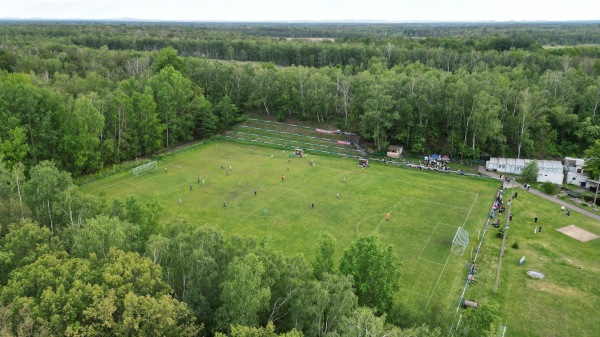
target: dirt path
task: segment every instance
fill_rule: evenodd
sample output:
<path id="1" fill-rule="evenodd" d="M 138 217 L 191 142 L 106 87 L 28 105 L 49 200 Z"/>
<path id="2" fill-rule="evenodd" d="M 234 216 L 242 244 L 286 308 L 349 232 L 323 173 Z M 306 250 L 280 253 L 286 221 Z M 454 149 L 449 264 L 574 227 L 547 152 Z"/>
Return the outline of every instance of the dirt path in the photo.
<path id="1" fill-rule="evenodd" d="M 600 221 L 600 215 L 595 214 L 576 206 L 563 201 L 554 196 L 551 196 L 534 189 L 530 189 L 528 192 L 556 203 L 561 205 L 571 210 L 582 214 L 590 217 L 599 221 Z M 493 178 L 500 179 L 500 175 L 498 173 L 486 171 L 485 167 L 479 165 L 478 172 L 480 173 L 489 176 Z M 514 181 L 514 187 L 520 188 L 525 192 L 524 186 L 516 181 Z M 513 187 L 511 181 L 511 184 L 504 184 L 506 188 Z"/>

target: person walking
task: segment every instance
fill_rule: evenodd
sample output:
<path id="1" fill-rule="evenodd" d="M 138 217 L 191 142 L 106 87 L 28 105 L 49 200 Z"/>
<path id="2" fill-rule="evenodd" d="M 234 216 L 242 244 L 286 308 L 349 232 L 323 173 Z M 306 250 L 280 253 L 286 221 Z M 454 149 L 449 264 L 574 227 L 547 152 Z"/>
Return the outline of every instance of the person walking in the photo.
<path id="1" fill-rule="evenodd" d="M 313 200 L 311 207 L 313 210 L 315 206 L 315 204 Z"/>
<path id="2" fill-rule="evenodd" d="M 538 217 L 536 214 L 534 218 L 534 223 L 537 223 L 538 219 Z"/>

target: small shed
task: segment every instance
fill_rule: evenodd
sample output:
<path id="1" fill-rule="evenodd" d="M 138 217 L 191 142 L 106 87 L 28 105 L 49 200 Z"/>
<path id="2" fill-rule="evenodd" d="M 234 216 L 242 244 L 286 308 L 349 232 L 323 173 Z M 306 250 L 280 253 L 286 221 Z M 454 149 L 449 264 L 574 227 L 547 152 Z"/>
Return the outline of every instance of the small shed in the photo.
<path id="1" fill-rule="evenodd" d="M 296 156 L 300 156 L 298 157 L 302 158 L 304 154 L 302 149 L 296 148 L 294 152 L 295 157 Z"/>
<path id="2" fill-rule="evenodd" d="M 399 158 L 402 153 L 403 149 L 403 147 L 401 146 L 393 145 L 389 145 L 388 149 L 387 150 L 387 156 L 390 157 L 395 158 Z"/>
<path id="3" fill-rule="evenodd" d="M 358 158 L 358 166 L 360 166 L 364 168 L 364 167 L 368 167 L 369 166 L 368 161 L 368 159 L 364 158 Z"/>

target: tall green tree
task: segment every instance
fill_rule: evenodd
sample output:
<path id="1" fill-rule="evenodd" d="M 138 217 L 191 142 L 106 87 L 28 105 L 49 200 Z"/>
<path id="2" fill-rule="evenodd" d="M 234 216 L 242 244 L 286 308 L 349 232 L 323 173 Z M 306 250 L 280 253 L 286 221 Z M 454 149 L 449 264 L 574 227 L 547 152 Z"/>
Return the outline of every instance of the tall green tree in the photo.
<path id="1" fill-rule="evenodd" d="M 29 144 L 27 144 L 25 128 L 24 130 L 22 127 L 16 127 L 13 129 L 9 130 L 8 138 L 4 140 L 0 139 L 0 156 L 4 156 L 4 161 L 8 169 L 12 169 L 13 165 L 24 160 L 26 156 L 29 151 Z"/>
<path id="2" fill-rule="evenodd" d="M 184 63 L 178 56 L 178 51 L 171 47 L 167 47 L 160 50 L 157 57 L 155 65 L 155 72 L 157 73 L 169 66 L 173 68 L 180 73 L 184 75 L 186 68 Z"/>
<path id="3" fill-rule="evenodd" d="M 219 119 L 219 124 L 222 129 L 228 129 L 230 126 L 239 121 L 239 111 L 235 105 L 230 98 L 226 95 L 212 108 L 215 114 Z"/>
<path id="4" fill-rule="evenodd" d="M 584 169 L 586 174 L 591 179 L 595 179 L 600 176 L 600 139 L 596 139 L 593 145 L 586 149 L 584 154 L 584 158 L 586 158 Z"/>
<path id="5" fill-rule="evenodd" d="M 25 172 L 25 166 L 20 162 L 13 165 L 11 170 L 7 169 L 1 155 L 0 156 L 0 209 L 3 209 L 0 219 L 4 216 L 5 224 L 10 223 L 19 218 L 24 219 L 26 215 L 23 199 L 23 189 L 26 181 Z"/>
<path id="6" fill-rule="evenodd" d="M 353 311 L 358 307 L 358 298 L 354 293 L 352 287 L 352 278 L 347 276 L 324 274 L 320 281 L 311 279 L 299 281 L 299 285 L 291 295 L 290 298 L 289 318 L 293 324 L 291 326 L 301 331 L 307 336 L 326 336 L 334 332 L 351 316 Z"/>
<path id="7" fill-rule="evenodd" d="M 384 313 L 391 308 L 392 302 L 395 294 L 399 287 L 399 262 L 393 251 L 391 246 L 383 246 L 375 236 L 368 237 L 361 237 L 354 241 L 344 253 L 340 263 L 340 272 L 344 275 L 351 275 L 353 278 L 354 289 L 359 299 L 359 305 L 372 307 L 377 313 Z"/>
<path id="8" fill-rule="evenodd" d="M 45 227 L 41 227 L 27 219 L 21 222 L 8 225 L 8 232 L 0 241 L 0 276 L 0 284 L 5 285 L 9 277 L 10 272 L 15 269 L 34 262 L 38 258 L 43 255 L 57 250 L 56 245 L 52 244 L 50 230 Z"/>
<path id="9" fill-rule="evenodd" d="M 253 327 L 237 325 L 231 326 L 231 332 L 227 335 L 222 333 L 218 333 L 214 336 L 219 337 L 279 337 L 303 337 L 302 333 L 295 330 L 288 332 L 279 334 L 275 332 L 275 327 L 273 322 L 269 322 L 266 327 Z"/>
<path id="10" fill-rule="evenodd" d="M 328 273 L 332 274 L 334 270 L 335 238 L 329 233 L 324 233 L 321 237 L 319 241 L 319 248 L 316 253 L 315 259 L 313 262 L 313 271 L 316 278 L 320 280 L 324 274 Z"/>
<path id="11" fill-rule="evenodd" d="M 52 162 L 44 161 L 31 169 L 29 174 L 30 178 L 24 186 L 23 198 L 25 203 L 31 211 L 33 217 L 40 225 L 49 227 L 54 236 L 67 222 L 67 218 L 61 210 L 62 197 L 65 191 L 72 189 L 74 185 L 70 174 L 59 170 Z"/>
<path id="12" fill-rule="evenodd" d="M 32 328 L 31 334 L 42 333 L 41 327 L 50 330 L 45 335 L 90 336 L 126 335 L 131 336 L 146 336 L 152 334 L 164 336 L 196 336 L 198 330 L 186 306 L 170 296 L 170 287 L 162 280 L 160 267 L 134 253 L 113 250 L 103 259 L 99 260 L 93 256 L 89 259 L 71 258 L 65 253 L 56 253 L 43 255 L 34 262 L 13 271 L 7 285 L 0 290 L 0 303 L 10 305 L 11 326 L 15 329 L 30 319 L 37 323 Z M 31 313 L 26 316 L 20 315 L 24 310 Z M 18 331 L 11 331 L 14 335 Z"/>
<path id="13" fill-rule="evenodd" d="M 98 170 L 101 166 L 100 141 L 100 137 L 104 123 L 104 118 L 96 108 L 90 99 L 82 95 L 75 100 L 73 108 L 66 117 L 63 127 L 62 150 L 66 156 L 65 160 L 65 164 L 68 169 L 76 175 L 92 172 Z"/>
<path id="14" fill-rule="evenodd" d="M 535 182 L 537 179 L 539 172 L 538 162 L 536 160 L 532 160 L 525 164 L 525 165 L 522 172 L 522 176 L 524 177 L 527 182 Z"/>
<path id="15" fill-rule="evenodd" d="M 194 90 L 192 82 L 177 71 L 171 66 L 167 66 L 148 80 L 148 84 L 152 89 L 160 121 L 165 127 L 164 142 L 167 147 L 181 141 L 186 141 L 192 139 L 193 135 L 195 117 L 198 111 L 192 104 L 194 97 Z"/>
<path id="16" fill-rule="evenodd" d="M 117 218 L 110 218 L 106 216 L 99 216 L 94 218 L 87 220 L 81 228 L 74 230 L 72 252 L 74 256 L 81 257 L 87 257 L 93 254 L 101 258 L 106 258 L 112 248 L 128 251 L 134 250 L 137 242 L 137 236 L 140 228 L 126 221 L 122 221 Z"/>
<path id="17" fill-rule="evenodd" d="M 204 323 L 209 330 L 215 326 L 214 315 L 216 310 L 221 305 L 219 284 L 223 282 L 229 259 L 226 249 L 226 241 L 221 232 L 211 227 L 198 227 L 184 219 L 177 219 L 166 224 L 158 234 L 150 236 L 146 248 L 146 256 L 150 257 L 154 263 L 160 265 L 164 273 L 164 278 L 173 289 L 173 296 L 185 302 L 198 320 Z"/>
<path id="18" fill-rule="evenodd" d="M 255 254 L 251 253 L 243 257 L 234 259 L 228 268 L 225 280 L 221 285 L 222 289 L 221 300 L 223 304 L 219 309 L 218 315 L 219 319 L 219 331 L 227 331 L 231 325 L 243 325 L 253 327 L 259 326 L 259 316 L 261 312 L 268 309 L 269 301 L 271 294 L 269 287 L 265 286 L 263 280 L 266 271 L 264 265 Z"/>

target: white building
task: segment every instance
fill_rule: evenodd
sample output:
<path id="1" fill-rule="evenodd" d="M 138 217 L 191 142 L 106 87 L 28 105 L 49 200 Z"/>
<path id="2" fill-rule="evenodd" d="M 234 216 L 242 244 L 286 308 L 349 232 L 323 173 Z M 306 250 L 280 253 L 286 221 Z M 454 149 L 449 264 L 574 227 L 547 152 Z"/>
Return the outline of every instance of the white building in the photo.
<path id="1" fill-rule="evenodd" d="M 537 161 L 539 172 L 537 182 L 550 182 L 556 184 L 562 184 L 564 175 L 563 170 L 563 165 L 560 161 L 542 160 Z M 512 174 L 522 174 L 523 169 L 527 163 L 532 160 L 530 159 L 496 158 L 492 157 L 489 161 L 486 162 L 486 169 L 488 170 Z"/>
<path id="2" fill-rule="evenodd" d="M 585 159 L 578 158 L 566 157 L 563 161 L 566 173 L 566 183 L 571 184 L 577 185 L 581 187 L 585 187 L 586 181 L 590 178 L 584 172 L 583 167 L 585 163 Z"/>

